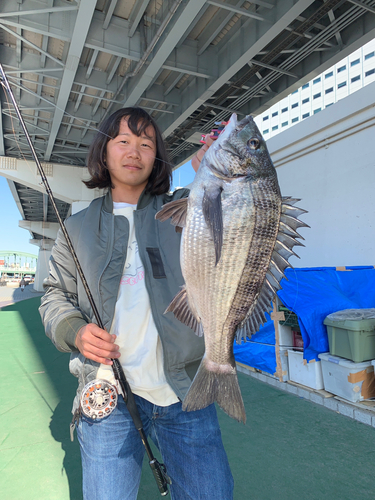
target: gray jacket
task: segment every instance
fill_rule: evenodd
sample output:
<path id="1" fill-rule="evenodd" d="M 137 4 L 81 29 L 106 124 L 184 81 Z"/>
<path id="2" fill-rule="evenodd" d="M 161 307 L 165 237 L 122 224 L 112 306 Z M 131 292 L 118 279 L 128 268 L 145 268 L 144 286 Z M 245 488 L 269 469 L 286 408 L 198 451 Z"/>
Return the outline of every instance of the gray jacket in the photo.
<path id="1" fill-rule="evenodd" d="M 165 203 L 188 196 L 188 190 L 182 189 L 170 194 L 155 196 L 142 193 L 133 217 L 140 256 L 145 270 L 145 283 L 149 295 L 152 313 L 163 346 L 164 369 L 167 380 L 178 397 L 183 399 L 194 376 L 204 352 L 204 342 L 194 334 L 192 330 L 178 321 L 172 313 L 163 314 L 171 301 L 184 283 L 179 260 L 180 235 L 169 221 L 162 223 L 155 220 L 155 215 Z M 126 258 L 129 233 L 129 223 L 125 217 L 113 215 L 113 205 L 110 192 L 106 196 L 94 200 L 89 207 L 66 220 L 65 224 L 102 320 L 108 332 L 111 327 L 122 273 Z M 50 259 L 50 274 L 43 284 L 46 291 L 39 310 L 48 336 L 60 351 L 71 353 L 70 372 L 79 378 L 79 385 L 73 407 L 73 412 L 79 403 L 79 396 L 84 385 L 95 378 L 99 367 L 98 363 L 84 358 L 75 345 L 76 334 L 81 327 L 89 323 L 95 323 L 95 318 L 64 237 L 60 228 Z"/>

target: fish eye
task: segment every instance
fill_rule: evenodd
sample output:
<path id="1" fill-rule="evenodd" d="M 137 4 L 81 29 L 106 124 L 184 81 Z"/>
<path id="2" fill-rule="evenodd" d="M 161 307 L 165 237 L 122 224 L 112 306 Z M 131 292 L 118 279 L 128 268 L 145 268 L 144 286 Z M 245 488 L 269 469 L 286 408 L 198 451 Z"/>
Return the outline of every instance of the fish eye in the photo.
<path id="1" fill-rule="evenodd" d="M 250 148 L 251 149 L 255 150 L 259 148 L 260 146 L 260 141 L 258 139 L 254 138 L 251 139 L 247 142 L 249 143 L 247 143 Z"/>

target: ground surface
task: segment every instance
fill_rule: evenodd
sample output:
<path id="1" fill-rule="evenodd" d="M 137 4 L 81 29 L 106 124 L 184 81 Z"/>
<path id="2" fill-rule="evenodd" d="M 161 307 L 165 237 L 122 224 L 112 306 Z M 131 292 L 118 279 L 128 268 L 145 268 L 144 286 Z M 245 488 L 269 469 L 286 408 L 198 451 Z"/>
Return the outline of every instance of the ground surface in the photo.
<path id="1" fill-rule="evenodd" d="M 374 488 L 375 429 L 290 394 L 283 392 L 243 374 L 238 374 L 247 414 L 247 422 L 245 426 L 232 420 L 219 410 L 222 433 L 235 481 L 235 500 L 372 500 Z M 0 310 L 0 382 L 2 405 L 0 411 L 0 484 L 1 498 L 8 500 L 80 500 L 81 469 L 77 438 L 72 444 L 69 437 L 70 409 L 77 382 L 68 372 L 68 355 L 58 352 L 45 336 L 37 310 L 41 298 L 35 297 L 16 303 Z M 161 498 L 147 465 L 145 465 L 138 500 L 154 500 Z"/>

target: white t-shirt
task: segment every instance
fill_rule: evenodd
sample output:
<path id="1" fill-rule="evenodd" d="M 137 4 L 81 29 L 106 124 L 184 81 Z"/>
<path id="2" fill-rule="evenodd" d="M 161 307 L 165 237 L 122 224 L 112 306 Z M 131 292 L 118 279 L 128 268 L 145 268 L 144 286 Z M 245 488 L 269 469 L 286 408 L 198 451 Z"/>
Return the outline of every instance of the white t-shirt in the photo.
<path id="1" fill-rule="evenodd" d="M 114 215 L 123 215 L 129 220 L 129 237 L 127 255 L 118 293 L 114 317 L 110 333 L 117 336 L 116 342 L 119 346 L 121 355 L 119 359 L 131 388 L 134 393 L 159 406 L 166 406 L 176 403 L 178 399 L 166 380 L 163 367 L 163 352 L 161 342 L 152 315 L 149 298 L 144 281 L 144 268 L 139 255 L 135 233 L 133 213 L 137 205 L 114 202 Z M 115 383 L 114 374 L 110 366 L 101 364 L 96 377 Z"/>

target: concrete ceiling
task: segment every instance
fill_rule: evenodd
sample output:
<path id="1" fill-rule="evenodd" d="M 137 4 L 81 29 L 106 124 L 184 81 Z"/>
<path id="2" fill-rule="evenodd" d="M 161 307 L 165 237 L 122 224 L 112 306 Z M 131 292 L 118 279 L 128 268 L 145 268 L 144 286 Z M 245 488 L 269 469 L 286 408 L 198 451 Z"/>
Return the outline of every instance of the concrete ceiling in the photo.
<path id="1" fill-rule="evenodd" d="M 87 151 L 99 123 L 110 113 L 122 107 L 138 105 L 147 109 L 157 121 L 165 136 L 172 162 L 178 166 L 197 149 L 197 137 L 213 128 L 215 122 L 227 119 L 234 110 L 241 115 L 258 114 L 371 39 L 375 37 L 375 0 L 168 0 L 5 0 L 0 3 L 0 60 L 7 74 L 39 157 L 45 162 L 70 164 L 84 167 Z M 30 153 L 11 106 L 7 101 L 4 92 L 0 92 L 0 155 L 21 158 L 30 158 Z M 23 204 L 28 195 L 24 191 L 17 201 Z M 38 208 L 48 220 L 48 210 L 42 206 Z"/>

